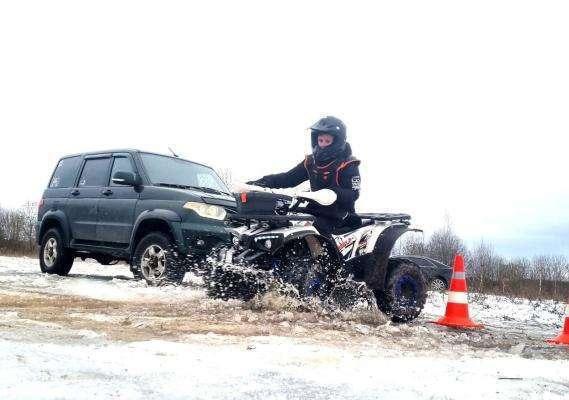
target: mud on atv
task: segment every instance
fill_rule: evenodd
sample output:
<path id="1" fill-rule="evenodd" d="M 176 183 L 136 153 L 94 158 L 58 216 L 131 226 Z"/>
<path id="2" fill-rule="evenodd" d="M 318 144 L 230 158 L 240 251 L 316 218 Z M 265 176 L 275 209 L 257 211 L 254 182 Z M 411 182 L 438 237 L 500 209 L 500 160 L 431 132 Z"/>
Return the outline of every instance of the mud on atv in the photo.
<path id="1" fill-rule="evenodd" d="M 396 240 L 404 233 L 410 230 L 410 216 L 403 214 L 356 214 L 353 223 L 326 236 L 320 234 L 313 225 L 314 216 L 302 213 L 306 204 L 313 201 L 327 206 L 335 201 L 335 193 L 325 189 L 317 192 L 306 192 L 294 197 L 265 192 L 248 192 L 237 195 L 238 213 L 229 216 L 232 226 L 233 244 L 217 248 L 209 263 L 207 272 L 204 277 L 209 295 L 216 298 L 249 300 L 275 286 L 294 290 L 299 297 L 317 297 L 323 300 L 332 300 L 341 306 L 353 304 L 366 296 L 374 298 L 379 309 L 396 322 L 405 322 L 415 319 L 420 313 L 425 303 L 427 287 L 425 280 L 418 266 L 399 260 L 393 260 L 389 257 Z"/>

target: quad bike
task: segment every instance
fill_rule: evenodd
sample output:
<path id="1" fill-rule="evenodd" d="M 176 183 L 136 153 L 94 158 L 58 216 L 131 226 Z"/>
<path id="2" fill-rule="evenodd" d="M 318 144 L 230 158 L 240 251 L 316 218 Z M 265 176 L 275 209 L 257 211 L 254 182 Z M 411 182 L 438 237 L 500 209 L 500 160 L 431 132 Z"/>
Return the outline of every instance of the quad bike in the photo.
<path id="1" fill-rule="evenodd" d="M 314 226 L 314 212 L 305 208 L 312 202 L 322 205 L 332 205 L 336 200 L 336 194 L 328 189 L 312 192 L 302 192 L 292 197 L 262 188 L 254 187 L 237 195 L 237 213 L 229 215 L 233 244 L 215 249 L 204 277 L 209 295 L 216 298 L 250 300 L 256 295 L 268 291 L 275 283 L 292 290 L 300 297 L 316 297 L 349 306 L 367 295 L 376 301 L 378 308 L 396 322 L 412 321 L 420 314 L 425 302 L 427 289 L 425 280 L 418 266 L 401 260 L 390 259 L 390 253 L 397 239 L 404 233 L 410 230 L 410 216 L 405 214 L 353 214 L 346 225 L 328 235 L 321 235 Z"/>

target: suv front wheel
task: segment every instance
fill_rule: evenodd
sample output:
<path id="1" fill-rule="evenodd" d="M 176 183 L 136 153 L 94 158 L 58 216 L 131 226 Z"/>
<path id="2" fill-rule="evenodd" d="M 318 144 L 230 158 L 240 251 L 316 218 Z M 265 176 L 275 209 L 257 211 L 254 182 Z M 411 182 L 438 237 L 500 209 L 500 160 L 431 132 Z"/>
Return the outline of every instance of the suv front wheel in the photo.
<path id="1" fill-rule="evenodd" d="M 148 284 L 152 286 L 157 286 L 162 284 L 171 283 L 178 284 L 182 282 L 186 271 L 185 264 L 182 258 L 176 250 L 172 240 L 167 236 L 159 232 L 155 232 L 147 235 L 142 238 L 136 247 L 134 255 L 132 268 L 135 278 L 140 279 L 145 279 Z"/>
<path id="2" fill-rule="evenodd" d="M 47 231 L 42 237 L 39 252 L 40 267 L 42 272 L 50 274 L 57 274 L 65 277 L 69 272 L 73 264 L 74 259 L 74 255 L 72 250 L 64 247 L 64 243 L 60 231 L 54 228 Z"/>

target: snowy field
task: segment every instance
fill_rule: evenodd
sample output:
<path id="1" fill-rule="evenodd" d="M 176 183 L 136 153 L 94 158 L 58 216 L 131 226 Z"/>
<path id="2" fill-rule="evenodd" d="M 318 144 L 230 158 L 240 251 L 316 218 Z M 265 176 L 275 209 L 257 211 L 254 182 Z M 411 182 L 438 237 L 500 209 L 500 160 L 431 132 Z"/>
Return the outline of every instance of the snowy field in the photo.
<path id="1" fill-rule="evenodd" d="M 486 326 L 482 331 L 456 331 L 428 323 L 444 314 L 445 295 L 432 293 L 421 317 L 411 324 L 395 325 L 368 309 L 341 314 L 310 304 L 311 311 L 285 299 L 271 296 L 250 303 L 210 300 L 189 275 L 183 286 L 154 288 L 134 280 L 126 265 L 104 267 L 94 263 L 77 261 L 68 277 L 42 275 L 36 259 L 0 257 L 0 399 L 297 399 L 569 399 L 569 346 L 550 346 L 543 341 L 559 334 L 563 320 L 564 304 L 471 295 L 471 317 Z"/>

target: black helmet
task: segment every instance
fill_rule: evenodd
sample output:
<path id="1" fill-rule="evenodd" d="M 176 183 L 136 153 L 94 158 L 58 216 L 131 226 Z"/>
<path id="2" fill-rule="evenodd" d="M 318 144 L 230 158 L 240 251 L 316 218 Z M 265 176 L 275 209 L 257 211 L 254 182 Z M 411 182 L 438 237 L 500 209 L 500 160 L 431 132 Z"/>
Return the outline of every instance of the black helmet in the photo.
<path id="1" fill-rule="evenodd" d="M 328 116 L 321 119 L 311 126 L 311 143 L 314 157 L 317 162 L 324 162 L 332 160 L 345 150 L 346 144 L 346 128 L 343 122 L 339 119 L 332 116 Z M 321 134 L 328 134 L 334 137 L 333 143 L 329 146 L 322 149 L 318 146 L 318 136 Z"/>

